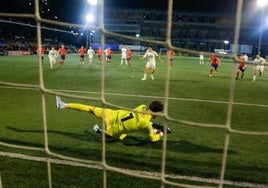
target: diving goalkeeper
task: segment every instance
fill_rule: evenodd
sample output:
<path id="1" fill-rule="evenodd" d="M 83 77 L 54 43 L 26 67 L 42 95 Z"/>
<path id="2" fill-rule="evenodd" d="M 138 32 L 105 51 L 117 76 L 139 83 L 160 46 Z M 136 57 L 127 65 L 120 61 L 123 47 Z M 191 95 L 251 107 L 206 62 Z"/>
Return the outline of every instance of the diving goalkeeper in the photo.
<path id="1" fill-rule="evenodd" d="M 77 103 L 64 103 L 59 96 L 56 96 L 56 104 L 58 109 L 64 109 L 64 108 L 77 110 L 80 111 L 88 112 L 92 114 L 97 117 L 100 121 L 104 120 L 106 131 L 105 129 L 105 134 L 114 138 L 122 140 L 130 133 L 137 132 L 145 133 L 150 141 L 155 142 L 160 140 L 161 136 L 163 136 L 163 131 L 156 131 L 151 120 L 152 119 L 156 118 L 156 114 L 149 114 L 154 113 L 162 112 L 164 107 L 162 103 L 158 101 L 153 101 L 148 107 L 145 105 L 141 105 L 137 107 L 132 111 L 122 110 L 114 110 L 105 108 L 101 108 L 93 106 L 85 105 Z"/>

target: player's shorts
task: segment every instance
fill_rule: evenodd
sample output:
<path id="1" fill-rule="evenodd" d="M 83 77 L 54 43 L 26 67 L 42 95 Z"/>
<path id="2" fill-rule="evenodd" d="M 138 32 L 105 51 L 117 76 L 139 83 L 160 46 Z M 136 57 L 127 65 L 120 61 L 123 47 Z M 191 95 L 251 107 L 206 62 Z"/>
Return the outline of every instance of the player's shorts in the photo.
<path id="1" fill-rule="evenodd" d="M 51 65 L 56 63 L 56 58 L 49 58 L 50 64 Z"/>
<path id="2" fill-rule="evenodd" d="M 258 71 L 263 72 L 264 70 L 264 65 L 258 65 L 254 68 Z"/>
<path id="3" fill-rule="evenodd" d="M 156 68 L 156 63 L 154 62 L 149 62 L 149 60 L 146 64 L 146 67 L 149 68 Z"/>
<path id="4" fill-rule="evenodd" d="M 65 55 L 61 55 L 61 60 L 65 60 Z"/>
<path id="5" fill-rule="evenodd" d="M 246 67 L 242 67 L 240 65 L 238 69 L 242 72 L 244 72 L 246 69 Z"/>
<path id="6" fill-rule="evenodd" d="M 131 61 L 131 58 L 127 58 L 127 61 Z"/>
<path id="7" fill-rule="evenodd" d="M 93 55 L 90 55 L 88 56 L 90 60 L 91 59 L 93 58 Z"/>
<path id="8" fill-rule="evenodd" d="M 218 65 L 217 63 L 213 63 L 212 62 L 211 67 L 215 67 L 213 68 L 217 69 Z"/>
<path id="9" fill-rule="evenodd" d="M 126 59 L 127 58 L 125 53 L 124 56 L 122 53 L 121 58 L 122 59 Z"/>
<path id="10" fill-rule="evenodd" d="M 111 56 L 107 56 L 107 59 L 110 60 L 111 60 L 112 57 Z"/>
<path id="11" fill-rule="evenodd" d="M 169 58 L 169 61 L 172 62 L 173 62 L 173 58 Z"/>
<path id="12" fill-rule="evenodd" d="M 84 58 L 84 55 L 80 55 L 80 58 Z"/>

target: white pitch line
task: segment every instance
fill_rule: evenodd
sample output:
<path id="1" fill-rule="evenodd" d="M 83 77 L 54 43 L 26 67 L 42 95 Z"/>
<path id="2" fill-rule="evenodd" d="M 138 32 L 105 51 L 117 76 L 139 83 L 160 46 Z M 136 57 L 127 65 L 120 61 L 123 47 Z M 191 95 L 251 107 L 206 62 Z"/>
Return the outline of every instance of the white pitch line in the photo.
<path id="1" fill-rule="evenodd" d="M 227 101 L 221 101 L 204 99 L 200 99 L 182 98 L 168 97 L 169 100 L 186 101 L 197 102 L 212 103 L 225 104 L 229 104 L 229 102 Z M 140 95 L 131 94 L 115 93 L 105 93 L 105 95 L 118 96 L 138 97 L 141 98 L 150 98 L 165 99 L 165 97 L 156 96 Z M 80 91 L 78 90 L 62 90 L 54 89 L 55 91 L 60 92 L 78 93 L 91 94 L 101 94 L 101 92 Z M 248 103 L 236 102 L 231 103 L 234 105 L 250 106 L 263 107 L 268 108 L 268 104 L 258 104 Z M 19 89 L 40 90 L 39 89 L 31 88 L 18 87 L 10 86 L 0 86 L 0 88 Z"/>

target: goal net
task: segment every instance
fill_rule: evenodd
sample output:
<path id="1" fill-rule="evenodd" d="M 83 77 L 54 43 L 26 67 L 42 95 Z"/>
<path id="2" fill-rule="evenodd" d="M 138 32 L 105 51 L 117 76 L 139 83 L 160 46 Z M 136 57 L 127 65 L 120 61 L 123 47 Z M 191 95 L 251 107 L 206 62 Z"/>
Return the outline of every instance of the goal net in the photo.
<path id="1" fill-rule="evenodd" d="M 163 29 L 166 37 L 135 35 L 109 30 L 109 18 L 105 17 L 105 7 L 104 0 L 99 0 L 97 6 L 97 23 L 88 25 L 58 21 L 55 17 L 50 19 L 43 18 L 39 0 L 34 0 L 30 13 L 0 12 L 0 28 L 3 35 L 8 38 L 7 32 L 24 33 L 23 37 L 19 35 L 12 36 L 12 42 L 0 46 L 4 49 L 7 44 L 11 50 L 2 50 L 0 76 L 1 109 L 0 126 L 0 188 L 21 186 L 60 187 L 85 187 L 92 185 L 99 187 L 176 187 L 267 187 L 267 146 L 268 137 L 266 112 L 268 108 L 267 96 L 267 72 L 263 72 L 261 84 L 245 82 L 237 84 L 235 77 L 238 64 L 239 43 L 243 5 L 243 0 L 238 0 L 235 18 L 232 54 L 217 54 L 223 63 L 218 72 L 222 76 L 209 78 L 209 67 L 192 68 L 199 65 L 199 55 L 202 51 L 207 58 L 214 53 L 201 48 L 194 49 L 174 43 L 173 27 L 181 28 L 179 23 L 174 24 L 174 15 L 173 0 L 168 0 L 163 20 L 151 20 L 152 24 L 166 25 Z M 159 119 L 165 128 L 170 127 L 172 134 L 165 134 L 159 143 L 148 143 L 136 134 L 121 144 L 104 136 L 96 136 L 92 129 L 93 124 L 86 130 L 82 123 L 93 122 L 93 118 L 86 119 L 84 114 L 76 112 L 58 112 L 55 107 L 55 98 L 57 94 L 67 101 L 78 101 L 108 108 L 132 110 L 134 104 L 148 103 L 149 100 L 156 99 L 163 101 L 165 108 Z M 110 65 L 105 61 L 105 53 L 99 63 L 96 59 L 95 64 L 81 72 L 77 46 L 71 45 L 80 40 L 86 48 L 90 46 L 106 48 L 108 40 L 138 48 L 133 52 L 139 62 L 147 46 L 159 47 L 159 54 L 166 62 L 166 49 L 175 50 L 179 68 L 170 68 L 168 64 L 159 65 L 159 80 L 142 82 L 138 75 L 143 75 L 143 67 L 134 64 L 131 70 L 119 68 L 121 59 L 119 50 L 114 54 L 118 61 L 118 66 Z M 54 44 L 59 46 L 69 39 L 66 64 L 51 71 L 43 61 L 48 61 L 47 53 Z M 45 45 L 45 59 L 35 57 L 36 51 Z M 247 67 L 249 76 L 253 62 L 249 61 Z M 207 88 L 203 88 L 200 78 L 204 78 Z M 253 87 L 250 94 L 245 94 L 248 86 Z M 188 24 L 198 28 L 199 22 Z M 119 88 L 112 88 L 116 79 Z M 143 17 L 149 18 L 145 10 Z M 124 28 L 131 31 L 136 28 Z M 222 83 L 229 87 L 220 87 Z M 201 99 L 197 93 L 203 93 Z M 80 35 L 83 29 L 85 36 Z M 253 97 L 254 91 L 259 94 Z M 93 91 L 88 85 L 95 87 Z M 81 41 L 86 37 L 86 43 Z M 18 56 L 22 59 L 14 59 Z M 251 177 L 255 173 L 257 177 Z"/>

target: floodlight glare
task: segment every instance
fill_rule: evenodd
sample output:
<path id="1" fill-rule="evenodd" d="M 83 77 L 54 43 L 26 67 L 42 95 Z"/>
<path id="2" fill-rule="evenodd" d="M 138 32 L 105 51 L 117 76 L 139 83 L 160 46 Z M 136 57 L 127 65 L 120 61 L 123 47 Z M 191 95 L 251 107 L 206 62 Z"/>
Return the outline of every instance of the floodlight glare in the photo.
<path id="1" fill-rule="evenodd" d="M 90 23 L 92 23 L 94 20 L 94 15 L 92 14 L 87 14 L 86 17 L 86 21 Z"/>
<path id="2" fill-rule="evenodd" d="M 257 0 L 257 3 L 259 7 L 262 7 L 268 4 L 268 0 Z"/>
<path id="3" fill-rule="evenodd" d="M 99 0 L 87 0 L 88 3 L 92 5 L 96 5 L 98 1 Z"/>
<path id="4" fill-rule="evenodd" d="M 229 44 L 229 41 L 228 40 L 224 40 L 224 44 Z"/>

